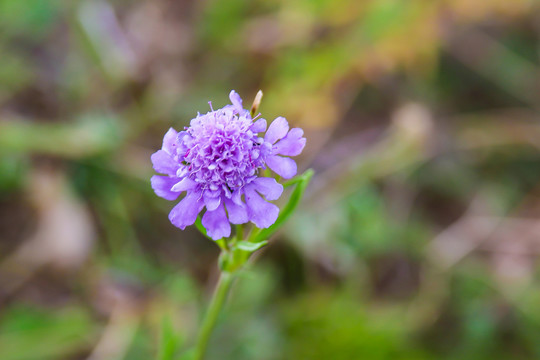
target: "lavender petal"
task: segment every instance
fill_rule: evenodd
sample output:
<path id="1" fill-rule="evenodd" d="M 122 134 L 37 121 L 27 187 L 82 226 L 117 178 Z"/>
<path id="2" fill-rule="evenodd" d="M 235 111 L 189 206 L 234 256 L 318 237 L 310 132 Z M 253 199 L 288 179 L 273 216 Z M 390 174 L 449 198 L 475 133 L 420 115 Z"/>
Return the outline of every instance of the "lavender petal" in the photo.
<path id="1" fill-rule="evenodd" d="M 159 150 L 151 155 L 151 160 L 153 164 L 153 168 L 159 173 L 171 175 L 175 175 L 177 170 L 179 166 L 169 154 L 163 150 Z"/>
<path id="2" fill-rule="evenodd" d="M 253 187 L 246 187 L 245 189 L 246 201 L 249 219 L 259 228 L 266 228 L 272 225 L 276 220 L 278 216 L 279 212 L 279 208 L 275 205 L 268 202 L 262 199 L 257 193 Z"/>
<path id="3" fill-rule="evenodd" d="M 268 142 L 272 144 L 286 136 L 289 129 L 288 121 L 283 117 L 278 117 L 269 126 L 264 139 Z"/>
<path id="4" fill-rule="evenodd" d="M 303 130 L 299 128 L 292 128 L 287 135 L 273 146 L 273 150 L 275 154 L 290 156 L 296 156 L 300 154 L 305 146 L 306 142 L 306 138 L 303 138 Z"/>
<path id="5" fill-rule="evenodd" d="M 218 207 L 212 211 L 208 210 L 206 212 L 202 218 L 202 225 L 206 228 L 208 236 L 210 236 L 214 240 L 218 240 L 225 237 L 229 237 L 231 233 L 231 227 L 225 212 L 224 206 L 221 202 Z"/>
<path id="6" fill-rule="evenodd" d="M 297 166 L 294 160 L 285 157 L 277 156 L 269 156 L 266 160 L 268 167 L 276 173 L 286 179 L 291 178 L 296 175 L 297 171 Z"/>
<path id="7" fill-rule="evenodd" d="M 265 196 L 266 200 L 277 200 L 281 195 L 283 191 L 283 186 L 277 182 L 274 178 L 261 177 L 256 179 L 248 186 L 252 186 L 261 194 Z"/>
<path id="8" fill-rule="evenodd" d="M 183 230 L 187 226 L 192 225 L 195 221 L 199 213 L 202 209 L 204 207 L 204 203 L 201 198 L 201 192 L 192 191 L 187 193 L 185 197 L 173 208 L 169 214 L 169 219 L 173 225 Z"/>
<path id="9" fill-rule="evenodd" d="M 178 182 L 178 178 L 166 176 L 153 175 L 151 179 L 151 184 L 152 188 L 157 195 L 167 200 L 176 200 L 181 192 L 173 190 L 174 185 Z"/>

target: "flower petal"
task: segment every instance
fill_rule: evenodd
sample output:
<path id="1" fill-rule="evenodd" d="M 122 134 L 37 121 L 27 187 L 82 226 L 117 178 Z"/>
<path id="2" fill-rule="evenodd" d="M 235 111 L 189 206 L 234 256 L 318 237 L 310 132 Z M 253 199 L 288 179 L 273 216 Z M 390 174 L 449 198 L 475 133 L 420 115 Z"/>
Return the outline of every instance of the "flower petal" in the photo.
<path id="1" fill-rule="evenodd" d="M 176 200 L 181 192 L 173 190 L 174 189 L 174 185 L 178 182 L 178 178 L 166 176 L 153 175 L 151 179 L 151 185 L 154 191 L 158 196 L 163 198 L 167 200 Z"/>
<path id="2" fill-rule="evenodd" d="M 283 117 L 278 117 L 269 126 L 264 139 L 272 144 L 286 136 L 289 129 L 288 121 Z"/>
<path id="3" fill-rule="evenodd" d="M 242 200 L 241 198 L 243 194 L 243 190 L 244 189 L 240 188 L 234 191 L 231 198 L 233 202 L 237 204 L 238 205 L 243 205 Z"/>
<path id="4" fill-rule="evenodd" d="M 270 156 L 266 159 L 266 163 L 269 168 L 279 175 L 286 179 L 292 178 L 297 172 L 297 166 L 294 160 L 285 157 L 277 156 Z"/>
<path id="5" fill-rule="evenodd" d="M 159 173 L 175 175 L 177 170 L 179 166 L 169 154 L 163 150 L 159 150 L 151 155 L 151 160 L 153 164 L 153 168 Z"/>
<path id="6" fill-rule="evenodd" d="M 281 195 L 283 191 L 283 186 L 277 182 L 274 178 L 265 177 L 261 177 L 252 181 L 252 183 L 255 187 L 255 188 L 260 194 L 264 195 L 267 200 L 277 200 Z"/>
<path id="7" fill-rule="evenodd" d="M 249 219 L 259 228 L 266 228 L 270 226 L 275 222 L 277 218 L 279 213 L 279 209 L 277 206 L 266 201 L 259 195 L 256 193 L 254 185 L 249 184 L 244 188 Z"/>
<path id="8" fill-rule="evenodd" d="M 184 177 L 181 181 L 177 182 L 172 188 L 171 190 L 177 192 L 181 192 L 193 189 L 197 186 L 197 183 L 189 178 L 188 177 Z"/>
<path id="9" fill-rule="evenodd" d="M 294 128 L 289 131 L 286 137 L 285 137 L 274 145 L 273 150 L 275 154 L 279 154 L 289 156 L 296 156 L 300 154 L 305 146 L 306 142 L 306 138 L 303 138 L 303 130 L 299 128 Z"/>
<path id="10" fill-rule="evenodd" d="M 229 237 L 231 233 L 231 227 L 225 211 L 224 205 L 221 202 L 218 207 L 212 211 L 208 210 L 206 212 L 202 218 L 202 224 L 206 229 L 209 236 L 214 240 L 218 240 L 224 237 Z"/>
<path id="11" fill-rule="evenodd" d="M 258 133 L 263 132 L 266 130 L 266 126 L 267 126 L 266 120 L 261 118 L 254 122 L 250 129 L 253 133 Z"/>
<path id="12" fill-rule="evenodd" d="M 175 155 L 176 153 L 177 143 L 177 139 L 178 135 L 177 131 L 172 128 L 170 128 L 163 138 L 162 150 L 166 152 L 171 155 Z"/>
<path id="13" fill-rule="evenodd" d="M 203 199 L 205 204 L 208 211 L 213 211 L 218 208 L 218 207 L 221 203 L 221 196 L 212 196 L 211 192 L 205 191 L 203 194 Z"/>
<path id="14" fill-rule="evenodd" d="M 242 114 L 244 110 L 242 104 L 242 100 L 238 93 L 237 93 L 233 90 L 232 89 L 229 95 L 229 98 L 234 107 L 234 108 L 238 113 Z"/>
<path id="15" fill-rule="evenodd" d="M 241 224 L 245 223 L 249 221 L 247 211 L 246 204 L 239 205 L 233 202 L 232 200 L 225 198 L 224 201 L 228 214 L 229 219 L 231 223 L 236 224 Z"/>
<path id="16" fill-rule="evenodd" d="M 173 208 L 169 214 L 169 219 L 173 225 L 183 230 L 187 226 L 192 225 L 195 221 L 199 213 L 204 206 L 204 202 L 201 198 L 201 192 L 191 191 Z"/>

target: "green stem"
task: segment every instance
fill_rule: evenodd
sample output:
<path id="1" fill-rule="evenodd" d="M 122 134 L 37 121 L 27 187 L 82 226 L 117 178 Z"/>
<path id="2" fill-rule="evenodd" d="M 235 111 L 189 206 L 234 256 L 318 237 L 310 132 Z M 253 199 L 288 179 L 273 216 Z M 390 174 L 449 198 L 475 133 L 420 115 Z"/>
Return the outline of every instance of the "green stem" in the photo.
<path id="1" fill-rule="evenodd" d="M 236 239 L 242 240 L 243 238 L 243 225 L 241 224 L 236 226 L 237 231 L 236 234 Z"/>
<path id="2" fill-rule="evenodd" d="M 232 273 L 224 271 L 222 271 L 217 286 L 203 322 L 196 346 L 194 360 L 202 360 L 204 357 L 210 336 L 214 328 L 221 309 L 223 306 L 226 298 L 234 277 Z"/>

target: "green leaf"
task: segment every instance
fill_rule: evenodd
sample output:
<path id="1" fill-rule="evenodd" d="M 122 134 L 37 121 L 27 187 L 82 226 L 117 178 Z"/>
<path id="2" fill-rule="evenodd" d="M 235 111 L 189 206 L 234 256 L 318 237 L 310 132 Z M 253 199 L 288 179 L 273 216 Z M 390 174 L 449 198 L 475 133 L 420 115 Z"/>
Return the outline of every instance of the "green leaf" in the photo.
<path id="1" fill-rule="evenodd" d="M 303 175 L 295 177 L 283 183 L 283 187 L 286 188 L 291 187 L 289 186 L 295 185 L 303 181 L 304 175 L 303 173 Z"/>
<path id="2" fill-rule="evenodd" d="M 288 185 L 297 184 L 291 195 L 288 202 L 281 210 L 276 222 L 268 228 L 254 231 L 250 237 L 249 241 L 253 243 L 258 243 L 269 238 L 273 234 L 284 224 L 293 213 L 300 201 L 306 188 L 310 181 L 314 173 L 313 169 L 309 169 L 303 174 L 294 179 L 290 180 Z"/>
<path id="3" fill-rule="evenodd" d="M 158 360 L 173 360 L 176 352 L 179 347 L 180 343 L 180 338 L 176 335 L 170 318 L 164 318 L 162 322 L 161 329 L 161 335 L 159 347 L 158 352 Z"/>
<path id="4" fill-rule="evenodd" d="M 236 247 L 242 250 L 250 252 L 253 252 L 257 250 L 266 245 L 267 245 L 268 241 L 264 240 L 263 241 L 257 242 L 241 241 L 236 244 Z"/>

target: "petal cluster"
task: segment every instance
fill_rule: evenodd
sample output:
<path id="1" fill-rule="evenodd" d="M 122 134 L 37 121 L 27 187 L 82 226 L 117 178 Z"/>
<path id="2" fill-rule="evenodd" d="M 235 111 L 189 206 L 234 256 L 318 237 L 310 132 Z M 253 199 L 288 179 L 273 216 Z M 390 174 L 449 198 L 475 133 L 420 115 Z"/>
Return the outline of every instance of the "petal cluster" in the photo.
<path id="1" fill-rule="evenodd" d="M 151 158 L 155 170 L 163 175 L 156 175 L 151 178 L 152 187 L 157 195 L 168 200 L 175 200 L 185 193 L 182 199 L 172 210 L 169 215 L 170 222 L 181 229 L 193 224 L 201 212 L 205 209 L 202 222 L 209 236 L 216 240 L 231 235 L 231 224 L 242 224 L 250 221 L 260 228 L 267 228 L 276 221 L 279 211 L 277 206 L 269 202 L 278 199 L 283 191 L 283 186 L 271 177 L 260 177 L 261 170 L 268 168 L 283 178 L 290 178 L 297 174 L 296 162 L 288 157 L 301 154 L 306 142 L 302 129 L 296 128 L 290 129 L 285 117 L 277 117 L 266 130 L 266 120 L 252 118 L 248 110 L 243 108 L 240 96 L 233 90 L 230 94 L 231 105 L 197 116 L 184 131 L 178 132 L 171 128 L 164 136 L 162 149 L 153 154 Z M 266 131 L 263 137 L 258 135 Z"/>

